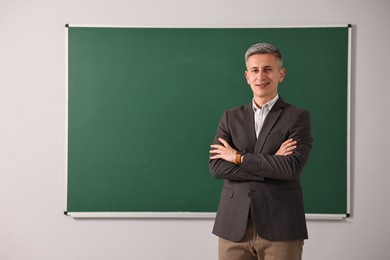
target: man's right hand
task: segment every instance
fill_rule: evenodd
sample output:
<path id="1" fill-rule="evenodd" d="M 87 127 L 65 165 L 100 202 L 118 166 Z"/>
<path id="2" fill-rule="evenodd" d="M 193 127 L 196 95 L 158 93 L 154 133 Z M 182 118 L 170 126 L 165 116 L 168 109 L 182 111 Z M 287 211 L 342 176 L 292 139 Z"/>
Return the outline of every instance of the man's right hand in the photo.
<path id="1" fill-rule="evenodd" d="M 284 156 L 292 154 L 294 149 L 296 149 L 297 145 L 296 147 L 297 142 L 290 138 L 291 139 L 289 139 L 282 143 L 279 149 L 276 153 L 275 155 L 279 155 Z"/>

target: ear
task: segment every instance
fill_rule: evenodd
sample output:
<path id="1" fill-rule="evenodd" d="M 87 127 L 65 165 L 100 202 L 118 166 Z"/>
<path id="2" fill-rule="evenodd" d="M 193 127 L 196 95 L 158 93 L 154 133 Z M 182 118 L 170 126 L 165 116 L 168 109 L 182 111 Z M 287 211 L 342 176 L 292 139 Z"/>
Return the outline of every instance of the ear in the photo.
<path id="1" fill-rule="evenodd" d="M 284 79 L 286 75 L 286 69 L 285 68 L 281 68 L 279 72 L 279 83 L 281 83 Z"/>
<path id="2" fill-rule="evenodd" d="M 249 84 L 248 73 L 248 72 L 246 69 L 244 75 L 246 79 L 248 84 Z"/>

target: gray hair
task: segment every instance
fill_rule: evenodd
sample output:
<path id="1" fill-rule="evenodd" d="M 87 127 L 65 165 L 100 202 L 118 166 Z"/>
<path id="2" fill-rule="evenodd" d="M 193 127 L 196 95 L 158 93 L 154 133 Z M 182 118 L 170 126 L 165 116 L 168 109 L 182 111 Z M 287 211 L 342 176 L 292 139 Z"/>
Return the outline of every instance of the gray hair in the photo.
<path id="1" fill-rule="evenodd" d="M 248 58 L 253 55 L 258 54 L 273 54 L 277 60 L 280 66 L 281 69 L 283 61 L 282 55 L 279 49 L 273 45 L 268 43 L 257 43 L 248 48 L 248 49 L 245 54 L 245 62 L 247 62 Z"/>

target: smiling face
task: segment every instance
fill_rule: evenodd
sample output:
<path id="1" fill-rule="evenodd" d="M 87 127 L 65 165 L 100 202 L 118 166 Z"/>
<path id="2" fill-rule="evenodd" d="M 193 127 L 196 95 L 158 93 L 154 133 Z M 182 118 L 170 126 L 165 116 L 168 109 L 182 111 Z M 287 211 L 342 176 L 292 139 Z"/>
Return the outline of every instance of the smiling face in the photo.
<path id="1" fill-rule="evenodd" d="M 252 90 L 256 104 L 261 107 L 271 100 L 277 95 L 278 91 L 278 84 L 282 82 L 285 76 L 286 72 L 285 68 L 281 68 L 281 65 L 273 54 L 257 54 L 250 56 L 247 60 L 246 65 L 247 69 L 245 72 L 246 79 Z"/>

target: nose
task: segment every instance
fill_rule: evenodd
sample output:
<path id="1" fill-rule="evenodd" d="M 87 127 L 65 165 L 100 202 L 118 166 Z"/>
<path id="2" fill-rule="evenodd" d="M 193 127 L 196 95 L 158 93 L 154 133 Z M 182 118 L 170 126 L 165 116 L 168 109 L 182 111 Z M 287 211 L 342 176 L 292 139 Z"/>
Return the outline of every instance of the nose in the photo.
<path id="1" fill-rule="evenodd" d="M 261 81 L 265 79 L 266 77 L 266 73 L 264 71 L 260 70 L 258 73 L 257 78 Z"/>

